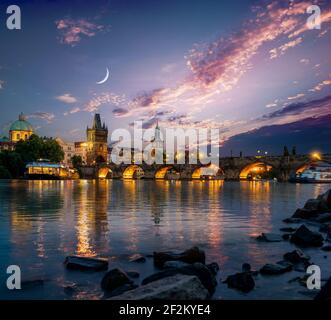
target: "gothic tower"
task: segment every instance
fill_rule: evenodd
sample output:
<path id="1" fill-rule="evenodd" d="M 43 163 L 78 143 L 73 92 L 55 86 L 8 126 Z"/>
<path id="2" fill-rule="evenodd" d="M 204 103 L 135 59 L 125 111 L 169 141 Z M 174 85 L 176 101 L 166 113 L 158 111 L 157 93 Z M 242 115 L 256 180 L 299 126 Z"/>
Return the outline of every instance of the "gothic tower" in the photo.
<path id="1" fill-rule="evenodd" d="M 88 146 L 87 153 L 87 165 L 93 165 L 101 163 L 107 163 L 108 149 L 107 141 L 108 139 L 108 129 L 104 122 L 102 125 L 101 121 L 100 114 L 95 114 L 92 126 L 91 128 L 87 127 L 87 142 Z"/>

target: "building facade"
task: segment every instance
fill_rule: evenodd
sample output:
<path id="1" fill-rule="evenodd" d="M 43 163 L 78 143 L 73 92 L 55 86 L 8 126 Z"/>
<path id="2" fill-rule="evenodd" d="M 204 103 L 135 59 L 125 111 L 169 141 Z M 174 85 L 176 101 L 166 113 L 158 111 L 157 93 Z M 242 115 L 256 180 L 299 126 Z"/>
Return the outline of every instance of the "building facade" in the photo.
<path id="1" fill-rule="evenodd" d="M 101 163 L 106 163 L 108 158 L 108 147 L 107 143 L 108 139 L 108 129 L 104 122 L 102 125 L 100 114 L 95 114 L 93 121 L 92 128 L 87 127 L 86 134 L 87 132 L 87 162 L 86 160 L 87 165 L 93 165 Z"/>
<path id="2" fill-rule="evenodd" d="M 86 141 L 79 141 L 81 142 L 76 142 L 74 143 L 75 149 L 75 155 L 80 156 L 84 165 L 87 163 L 87 147 L 88 145 Z"/>
<path id="3" fill-rule="evenodd" d="M 64 140 L 60 138 L 56 138 L 56 140 L 61 147 L 64 153 L 64 158 L 63 162 L 66 166 L 71 167 L 72 167 L 72 162 L 71 160 L 72 158 L 75 154 L 75 143 L 71 142 L 64 141 Z"/>

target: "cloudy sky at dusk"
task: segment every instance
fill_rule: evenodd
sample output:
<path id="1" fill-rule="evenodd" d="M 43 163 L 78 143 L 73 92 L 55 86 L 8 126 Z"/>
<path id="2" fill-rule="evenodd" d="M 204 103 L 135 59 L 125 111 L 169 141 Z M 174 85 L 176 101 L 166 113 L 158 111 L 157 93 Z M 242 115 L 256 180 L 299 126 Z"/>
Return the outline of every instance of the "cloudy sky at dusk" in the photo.
<path id="1" fill-rule="evenodd" d="M 266 150 L 275 151 L 278 145 L 283 146 L 286 135 L 279 136 L 279 127 L 291 137 L 294 129 L 297 134 L 301 149 L 307 151 L 312 148 L 311 141 L 305 145 L 305 135 L 318 134 L 318 126 L 323 124 L 324 135 L 331 131 L 331 123 L 322 119 L 331 119 L 331 1 L 287 1 L 149 0 L 43 1 L 15 1 L 22 9 L 22 31 L 10 31 L 5 28 L 6 8 L 12 1 L 0 1 L 0 32 L 1 42 L 0 65 L 0 135 L 8 134 L 8 126 L 23 111 L 41 135 L 58 136 L 71 141 L 85 140 L 85 127 L 90 124 L 94 113 L 99 112 L 111 131 L 117 128 L 130 128 L 134 120 L 143 120 L 145 129 L 159 121 L 161 127 L 206 128 L 221 128 L 224 147 L 232 145 L 253 154 L 260 141 Z M 321 30 L 307 29 L 307 7 L 313 3 L 321 7 Z M 256 139 L 248 145 L 253 135 L 271 135 L 273 139 Z M 106 68 L 110 69 L 110 79 L 102 85 L 96 84 L 106 75 Z M 316 146 L 331 153 L 331 147 L 324 143 Z"/>

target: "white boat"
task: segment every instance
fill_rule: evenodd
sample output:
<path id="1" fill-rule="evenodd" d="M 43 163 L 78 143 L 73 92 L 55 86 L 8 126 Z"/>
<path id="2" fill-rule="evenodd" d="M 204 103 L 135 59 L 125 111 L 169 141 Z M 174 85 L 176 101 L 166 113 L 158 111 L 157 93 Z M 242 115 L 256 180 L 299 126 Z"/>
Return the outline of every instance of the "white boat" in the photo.
<path id="1" fill-rule="evenodd" d="M 318 161 L 311 164 L 305 169 L 301 172 L 296 174 L 296 178 L 290 180 L 293 182 L 308 183 L 331 183 L 331 163 L 326 162 L 322 161 Z"/>

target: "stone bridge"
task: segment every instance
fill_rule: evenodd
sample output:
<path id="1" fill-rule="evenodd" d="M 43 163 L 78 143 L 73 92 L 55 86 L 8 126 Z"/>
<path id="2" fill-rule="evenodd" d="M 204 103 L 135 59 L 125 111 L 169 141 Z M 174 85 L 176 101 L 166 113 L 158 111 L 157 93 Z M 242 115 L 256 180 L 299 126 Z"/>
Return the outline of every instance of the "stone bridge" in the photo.
<path id="1" fill-rule="evenodd" d="M 110 178 L 119 179 L 136 179 L 140 178 L 149 179 L 202 179 L 206 178 L 204 172 L 209 170 L 208 176 L 210 175 L 214 179 L 236 180 L 249 178 L 250 174 L 255 173 L 264 173 L 269 172 L 280 181 L 287 181 L 291 176 L 307 167 L 312 161 L 309 156 L 293 156 L 285 157 L 277 156 L 273 157 L 228 157 L 219 159 L 219 165 L 187 164 L 165 164 L 161 165 L 133 164 L 125 164 L 117 165 L 115 164 L 101 165 L 97 167 L 83 167 L 81 170 L 82 174 L 82 178 L 97 178 L 106 179 Z M 322 160 L 327 161 L 331 161 L 331 156 L 327 156 Z"/>

